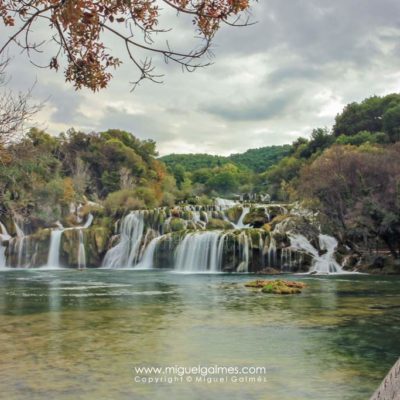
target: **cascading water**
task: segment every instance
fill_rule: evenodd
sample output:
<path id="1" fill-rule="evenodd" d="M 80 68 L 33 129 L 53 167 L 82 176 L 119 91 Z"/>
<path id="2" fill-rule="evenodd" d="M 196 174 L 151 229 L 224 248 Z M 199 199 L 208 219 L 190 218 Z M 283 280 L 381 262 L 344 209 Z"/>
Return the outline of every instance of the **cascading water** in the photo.
<path id="1" fill-rule="evenodd" d="M 86 229 L 90 227 L 92 223 L 94 218 L 92 214 L 90 213 L 89 212 L 87 220 L 83 226 L 78 228 L 79 230 L 79 228 Z"/>
<path id="2" fill-rule="evenodd" d="M 136 269 L 150 269 L 154 267 L 154 257 L 157 247 L 158 244 L 161 239 L 163 239 L 163 236 L 158 236 L 152 240 L 146 248 L 140 263 L 135 266 Z"/>
<path id="3" fill-rule="evenodd" d="M 242 260 L 239 265 L 237 269 L 237 272 L 248 272 L 249 258 L 249 239 L 245 231 L 242 231 L 239 236 L 239 253 L 240 257 Z"/>
<path id="4" fill-rule="evenodd" d="M 138 211 L 135 211 L 130 213 L 123 219 L 120 230 L 120 239 L 119 243 L 108 251 L 103 261 L 102 267 L 107 268 L 115 268 L 132 267 L 137 264 L 139 260 L 140 248 L 142 242 L 144 230 L 144 216 L 142 212 Z"/>
<path id="5" fill-rule="evenodd" d="M 243 223 L 243 221 L 246 215 L 250 212 L 250 208 L 248 207 L 243 207 L 243 210 L 238 222 L 234 225 L 236 229 L 241 229 L 249 227 Z"/>
<path id="6" fill-rule="evenodd" d="M 14 220 L 14 224 L 16 233 L 16 237 L 17 255 L 18 255 L 17 262 L 17 267 L 20 268 L 24 266 L 23 261 L 23 257 L 26 239 L 24 231 L 20 228 L 16 222 Z"/>
<path id="7" fill-rule="evenodd" d="M 60 250 L 61 238 L 64 231 L 64 229 L 60 228 L 59 229 L 55 229 L 51 231 L 50 244 L 47 262 L 47 267 L 59 268 L 60 266 Z"/>
<path id="8" fill-rule="evenodd" d="M 271 267 L 276 267 L 277 265 L 277 259 L 276 242 L 273 236 L 274 235 L 271 235 L 270 240 L 268 251 L 268 266 Z"/>
<path id="9" fill-rule="evenodd" d="M 223 245 L 219 247 L 219 242 L 225 237 L 218 231 L 211 231 L 209 232 L 196 232 L 187 234 L 180 244 L 178 246 L 176 250 L 175 270 L 185 272 L 203 272 L 207 271 L 212 272 L 217 272 L 221 270 L 221 265 Z"/>
<path id="10" fill-rule="evenodd" d="M 86 261 L 84 245 L 83 240 L 83 234 L 82 230 L 90 227 L 92 223 L 94 218 L 92 214 L 88 214 L 87 220 L 84 225 L 76 227 L 64 228 L 58 220 L 56 223 L 57 227 L 51 231 L 50 241 L 48 257 L 46 267 L 49 268 L 61 268 L 60 257 L 60 252 L 61 242 L 62 236 L 64 231 L 71 230 L 79 230 L 78 258 L 78 266 L 80 269 L 83 264 L 86 268 Z"/>
<path id="11" fill-rule="evenodd" d="M 78 269 L 82 269 L 86 268 L 86 257 L 84 244 L 83 239 L 83 233 L 81 229 L 79 231 L 79 238 L 78 257 Z"/>
<path id="12" fill-rule="evenodd" d="M 313 256 L 314 263 L 309 273 L 327 274 L 334 273 L 342 273 L 344 272 L 341 267 L 336 261 L 334 257 L 334 252 L 338 243 L 334 237 L 321 234 L 319 236 L 319 244 L 321 249 L 326 251 L 324 254 L 320 255 L 316 248 L 313 246 L 305 236 L 298 234 L 289 235 L 292 248 L 305 252 Z"/>
<path id="13" fill-rule="evenodd" d="M 216 198 L 215 201 L 215 205 L 219 207 L 221 208 L 219 209 L 224 209 L 233 207 L 238 204 L 237 202 L 232 200 L 220 198 Z"/>
<path id="14" fill-rule="evenodd" d="M 5 268 L 7 263 L 6 257 L 5 254 L 6 248 L 3 244 L 3 241 L 6 241 L 10 239 L 11 237 L 8 233 L 6 228 L 0 221 L 0 228 L 1 232 L 0 237 L 0 268 Z"/>

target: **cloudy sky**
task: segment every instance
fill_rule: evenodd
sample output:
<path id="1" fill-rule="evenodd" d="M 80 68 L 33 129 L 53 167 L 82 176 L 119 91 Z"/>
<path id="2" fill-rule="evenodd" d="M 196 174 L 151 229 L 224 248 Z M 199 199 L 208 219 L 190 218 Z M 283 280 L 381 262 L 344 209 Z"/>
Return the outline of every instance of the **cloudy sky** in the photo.
<path id="1" fill-rule="evenodd" d="M 35 119 L 36 124 L 54 134 L 72 127 L 86 131 L 118 128 L 130 131 L 140 138 L 151 138 L 157 141 L 160 154 L 205 152 L 224 155 L 257 147 L 291 142 L 300 135 L 307 136 L 314 127 L 331 126 L 335 116 L 346 104 L 375 94 L 380 95 L 400 91 L 400 2 L 395 0 L 261 0 L 252 6 L 252 19 L 259 23 L 245 28 L 224 27 L 216 36 L 213 47 L 214 54 L 213 65 L 192 73 L 183 73 L 177 65 L 166 65 L 160 60 L 155 60 L 159 72 L 166 74 L 162 85 L 145 82 L 131 94 L 129 84 L 135 77 L 135 71 L 128 61 L 115 73 L 113 82 L 107 90 L 94 94 L 86 90 L 76 92 L 71 85 L 64 83 L 62 73 L 34 68 L 21 56 L 15 56 L 9 70 L 12 75 L 10 86 L 16 90 L 24 90 L 37 80 L 34 93 L 38 99 L 47 99 L 45 107 Z M 175 28 L 168 38 L 179 46 L 187 45 L 193 35 L 189 25 L 174 15 L 167 15 L 162 26 Z M 109 44 L 124 61 L 125 55 L 116 43 Z M 2 30 L 0 41 L 6 36 Z"/>

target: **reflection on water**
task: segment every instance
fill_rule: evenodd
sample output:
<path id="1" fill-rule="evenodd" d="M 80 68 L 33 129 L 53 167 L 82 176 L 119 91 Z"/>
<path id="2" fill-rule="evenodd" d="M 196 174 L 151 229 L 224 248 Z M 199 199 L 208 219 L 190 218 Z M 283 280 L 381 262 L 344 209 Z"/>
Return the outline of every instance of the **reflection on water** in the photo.
<path id="1" fill-rule="evenodd" d="M 244 288 L 242 283 L 249 278 L 242 275 L 183 275 L 151 271 L 30 271 L 3 271 L 0 276 L 0 340 L 1 344 L 0 385 L 2 398 L 17 399 L 213 399 L 341 399 L 367 399 L 399 355 L 400 303 L 399 280 L 362 276 L 348 277 L 301 277 L 309 286 L 302 295 L 285 297 L 261 294 Z M 134 367 L 143 365 L 166 366 L 176 365 L 193 366 L 198 365 L 267 366 L 266 382 L 208 384 L 204 383 L 152 384 L 134 383 Z"/>

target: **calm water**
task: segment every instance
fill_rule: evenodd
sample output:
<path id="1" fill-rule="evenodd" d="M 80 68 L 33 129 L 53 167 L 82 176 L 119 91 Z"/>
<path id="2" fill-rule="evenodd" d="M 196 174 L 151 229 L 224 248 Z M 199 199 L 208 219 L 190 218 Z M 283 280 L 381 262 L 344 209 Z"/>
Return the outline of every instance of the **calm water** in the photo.
<path id="1" fill-rule="evenodd" d="M 249 277 L 238 275 L 185 275 L 153 271 L 93 270 L 82 272 L 68 270 L 52 271 L 4 271 L 0 273 L 0 388 L 1 398 L 10 399 L 192 399 L 258 399 L 268 400 L 319 399 L 368 399 L 400 354 L 400 279 L 362 276 L 318 277 L 303 277 L 309 286 L 300 296 L 284 297 L 257 293 L 242 287 Z M 137 383 L 135 368 L 141 366 L 266 366 L 261 382 L 233 382 L 231 375 L 223 382 Z"/>

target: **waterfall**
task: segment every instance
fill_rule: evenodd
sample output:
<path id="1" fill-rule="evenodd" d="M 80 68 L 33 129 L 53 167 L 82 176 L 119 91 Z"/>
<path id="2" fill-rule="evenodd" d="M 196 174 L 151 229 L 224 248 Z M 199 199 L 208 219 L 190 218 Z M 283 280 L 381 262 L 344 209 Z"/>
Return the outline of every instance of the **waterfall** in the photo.
<path id="1" fill-rule="evenodd" d="M 0 269 L 5 268 L 7 262 L 5 254 L 6 249 L 7 248 L 1 245 L 0 248 Z"/>
<path id="2" fill-rule="evenodd" d="M 235 224 L 235 228 L 237 229 L 241 229 L 249 227 L 243 223 L 243 221 L 246 215 L 250 212 L 250 208 L 248 207 L 243 207 L 243 210 L 238 222 Z"/>
<path id="3" fill-rule="evenodd" d="M 203 272 L 208 271 L 213 272 L 217 272 L 221 270 L 221 266 L 223 245 L 219 246 L 220 240 L 223 240 L 225 235 L 221 235 L 221 231 L 212 231 L 206 232 L 198 231 L 200 232 L 188 233 L 178 246 L 176 250 L 175 270 L 187 272 Z"/>
<path id="4" fill-rule="evenodd" d="M 16 229 L 16 234 L 18 238 L 23 238 L 25 235 L 23 231 L 14 220 L 15 231 Z"/>
<path id="5" fill-rule="evenodd" d="M 154 257 L 159 241 L 165 236 L 158 236 L 151 241 L 147 247 L 139 264 L 136 265 L 135 268 L 140 269 L 150 269 L 154 267 Z"/>
<path id="6" fill-rule="evenodd" d="M 11 237 L 8 233 L 6 228 L 0 221 L 0 231 L 1 229 L 0 238 L 0 268 L 5 268 L 7 263 L 5 252 L 6 250 L 6 246 L 3 245 L 3 241 L 6 241 L 10 239 Z"/>
<path id="7" fill-rule="evenodd" d="M 1 235 L 0 233 L 0 235 L 2 240 L 9 240 L 11 237 L 8 232 L 4 224 L 0 222 Z"/>
<path id="8" fill-rule="evenodd" d="M 276 246 L 276 242 L 272 234 L 270 237 L 270 241 L 268 251 L 268 266 L 273 268 L 277 266 L 277 257 Z"/>
<path id="9" fill-rule="evenodd" d="M 26 237 L 23 231 L 14 220 L 15 231 L 16 229 L 16 236 L 17 256 L 17 267 L 23 267 L 23 259 L 22 261 L 25 245 Z M 27 258 L 27 253 L 26 256 Z"/>
<path id="10" fill-rule="evenodd" d="M 241 261 L 238 267 L 237 268 L 237 272 L 248 272 L 249 258 L 249 239 L 246 233 L 246 231 L 242 231 L 239 236 L 238 238 L 239 242 L 239 255 L 241 259 Z"/>
<path id="11" fill-rule="evenodd" d="M 313 256 L 314 262 L 313 266 L 310 271 L 310 273 L 318 273 L 322 274 L 337 273 L 342 273 L 343 271 L 340 265 L 336 261 L 334 257 L 334 252 L 338 244 L 336 238 L 326 235 L 319 234 L 319 244 L 321 249 L 326 251 L 324 254 L 320 255 L 316 248 L 311 244 L 307 238 L 299 234 L 294 234 L 290 236 L 291 247 L 295 249 L 303 251 Z"/>
<path id="12" fill-rule="evenodd" d="M 60 267 L 60 252 L 61 238 L 64 231 L 64 229 L 60 228 L 62 229 L 54 229 L 51 231 L 50 244 L 47 262 L 47 267 L 51 267 L 58 268 Z"/>
<path id="13" fill-rule="evenodd" d="M 138 211 L 135 211 L 128 214 L 123 220 L 120 229 L 120 239 L 119 243 L 107 252 L 103 261 L 103 267 L 108 268 L 114 268 L 131 267 L 137 264 L 139 256 L 140 246 L 142 241 L 144 228 L 144 216 L 142 212 Z"/>
<path id="14" fill-rule="evenodd" d="M 222 209 L 230 208 L 236 206 L 238 203 L 235 201 L 227 199 L 220 198 L 216 198 L 215 201 L 215 205 L 219 207 Z"/>
<path id="15" fill-rule="evenodd" d="M 292 261 L 292 252 L 291 248 L 282 248 L 281 251 L 281 270 L 284 271 L 288 271 L 288 272 L 292 271 L 292 266 L 293 268 Z"/>
<path id="16" fill-rule="evenodd" d="M 320 234 L 319 237 L 319 242 L 321 250 L 326 250 L 326 253 L 322 255 L 313 268 L 313 271 L 317 272 L 328 273 L 339 273 L 343 272 L 342 268 L 336 261 L 334 257 L 334 253 L 336 248 L 338 244 L 337 240 L 333 237 L 328 235 L 324 235 Z"/>
<path id="17" fill-rule="evenodd" d="M 224 248 L 225 238 L 227 237 L 227 233 L 226 233 L 222 235 L 219 240 L 217 252 L 218 257 L 217 264 L 220 268 L 222 267 L 223 257 Z"/>
<path id="18" fill-rule="evenodd" d="M 80 228 L 85 229 L 86 229 L 90 227 L 92 223 L 94 218 L 92 214 L 90 213 L 89 212 L 87 220 L 83 226 Z"/>
<path id="19" fill-rule="evenodd" d="M 88 214 L 87 222 L 83 225 L 78 227 L 64 228 L 59 221 L 56 222 L 57 228 L 51 231 L 50 241 L 48 257 L 46 267 L 57 268 L 61 268 L 60 261 L 60 254 L 61 242 L 62 236 L 64 231 L 69 230 L 79 230 L 78 260 L 78 268 L 86 267 L 86 259 L 83 238 L 83 234 L 82 230 L 90 227 L 92 223 L 93 219 L 93 214 Z"/>
<path id="20" fill-rule="evenodd" d="M 83 233 L 81 229 L 79 231 L 79 237 L 78 256 L 78 269 L 82 269 L 86 268 L 86 257 L 84 244 L 83 239 Z"/>

